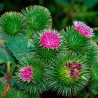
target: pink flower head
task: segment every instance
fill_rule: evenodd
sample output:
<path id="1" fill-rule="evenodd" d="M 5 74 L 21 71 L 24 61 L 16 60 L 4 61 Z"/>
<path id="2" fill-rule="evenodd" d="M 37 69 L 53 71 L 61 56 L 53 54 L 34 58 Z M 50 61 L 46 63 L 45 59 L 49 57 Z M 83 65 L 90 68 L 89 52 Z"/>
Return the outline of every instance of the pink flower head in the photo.
<path id="1" fill-rule="evenodd" d="M 94 36 L 93 29 L 88 26 L 86 26 L 83 22 L 77 21 L 75 21 L 73 22 L 75 27 L 77 31 L 78 32 L 84 36 L 85 37 L 93 37 Z"/>
<path id="2" fill-rule="evenodd" d="M 32 70 L 32 66 L 29 67 L 29 66 L 25 67 L 24 67 L 19 70 L 20 72 L 18 75 L 20 79 L 23 79 L 21 80 L 25 82 L 26 81 L 29 83 L 31 80 L 33 83 L 33 79 L 32 78 L 34 74 L 33 75 L 34 71 Z"/>
<path id="3" fill-rule="evenodd" d="M 61 40 L 60 38 L 62 37 L 59 37 L 60 33 L 57 34 L 57 31 L 53 30 L 55 31 L 52 32 L 48 31 L 50 32 L 45 31 L 44 34 L 40 35 L 40 43 L 42 47 L 43 45 L 43 48 L 54 49 L 59 50 L 57 48 L 62 45 L 60 44 Z"/>

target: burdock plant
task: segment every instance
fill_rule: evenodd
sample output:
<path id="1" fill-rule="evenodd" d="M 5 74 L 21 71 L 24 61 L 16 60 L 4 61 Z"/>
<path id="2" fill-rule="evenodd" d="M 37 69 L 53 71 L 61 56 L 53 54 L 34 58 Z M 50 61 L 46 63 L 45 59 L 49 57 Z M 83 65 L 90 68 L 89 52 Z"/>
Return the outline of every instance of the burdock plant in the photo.
<path id="1" fill-rule="evenodd" d="M 35 58 L 29 59 L 28 58 L 24 60 L 21 66 L 20 64 L 16 75 L 16 82 L 19 84 L 20 88 L 25 90 L 31 93 L 38 93 L 39 94 L 46 90 L 46 86 L 47 82 L 46 83 L 47 78 L 45 77 L 47 77 L 46 72 L 46 67 L 44 63 L 45 62 L 40 61 L 42 60 L 36 59 Z"/>
<path id="2" fill-rule="evenodd" d="M 80 56 L 76 56 L 78 55 L 74 53 L 73 54 L 69 53 L 67 55 L 67 53 L 63 56 L 61 56 L 54 60 L 55 61 L 51 63 L 51 66 L 49 72 L 49 77 L 48 77 L 50 82 L 49 83 L 50 87 L 54 90 L 56 90 L 58 94 L 62 94 L 63 96 L 72 94 L 76 94 L 78 92 L 82 89 L 83 89 L 84 86 L 87 85 L 87 84 L 89 80 L 90 75 L 89 74 L 89 68 L 86 64 L 84 58 Z"/>
<path id="3" fill-rule="evenodd" d="M 8 12 L 4 13 L 1 17 L 0 25 L 1 25 L 2 32 L 4 32 L 11 35 L 16 35 L 17 34 L 24 29 L 24 25 L 25 23 L 23 17 L 24 16 L 20 13 L 16 12 Z"/>
<path id="4" fill-rule="evenodd" d="M 61 54 L 66 51 L 66 46 L 63 45 L 63 39 L 62 41 L 63 38 L 61 34 L 59 33 L 54 29 L 54 30 L 49 29 L 41 32 L 34 38 L 33 39 L 34 47 L 30 50 L 33 51 L 34 54 L 36 58 L 40 58 L 40 59 L 44 60 L 45 63 L 46 61 L 47 65 L 52 59 L 57 57 L 57 55 Z"/>
<path id="5" fill-rule="evenodd" d="M 42 6 L 38 6 L 36 5 L 34 6 L 30 6 L 24 9 L 20 12 L 5 12 L 0 18 L 0 73 L 2 73 L 2 77 L 0 77 L 0 98 L 2 97 L 7 98 L 39 98 L 42 93 L 48 90 L 52 90 L 57 92 L 57 94 L 61 94 L 63 96 L 76 96 L 76 94 L 82 92 L 80 91 L 84 88 L 88 89 L 89 91 L 92 90 L 94 94 L 98 94 L 98 84 L 97 86 L 98 78 L 98 47 L 95 42 L 92 41 L 92 37 L 94 37 L 93 29 L 88 26 L 82 22 L 80 21 L 74 21 L 72 26 L 67 27 L 60 31 L 55 30 L 52 26 L 52 20 L 51 15 L 48 9 Z"/>

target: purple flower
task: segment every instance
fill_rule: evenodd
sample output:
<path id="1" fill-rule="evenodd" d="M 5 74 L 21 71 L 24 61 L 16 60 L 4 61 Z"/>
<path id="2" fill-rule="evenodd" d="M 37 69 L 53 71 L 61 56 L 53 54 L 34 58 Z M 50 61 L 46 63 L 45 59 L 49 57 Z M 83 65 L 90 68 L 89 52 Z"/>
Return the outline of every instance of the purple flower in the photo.
<path id="1" fill-rule="evenodd" d="M 82 68 L 82 64 L 77 64 L 76 67 L 77 69 L 81 69 Z"/>
<path id="2" fill-rule="evenodd" d="M 82 69 L 82 64 L 78 64 L 75 60 L 74 62 L 70 63 L 71 62 L 67 63 L 67 65 L 70 71 L 70 74 L 72 77 L 73 78 L 79 77 L 81 69 Z"/>
<path id="3" fill-rule="evenodd" d="M 93 37 L 94 36 L 93 29 L 86 25 L 82 22 L 78 21 L 75 21 L 73 22 L 75 27 L 77 31 L 78 32 L 84 36 L 85 37 Z"/>
<path id="4" fill-rule="evenodd" d="M 26 80 L 29 84 L 29 82 L 33 82 L 33 79 L 32 78 L 34 74 L 33 75 L 34 71 L 32 70 L 32 66 L 29 67 L 28 65 L 27 67 L 23 67 L 18 71 L 20 71 L 18 75 L 20 79 L 23 79 L 21 80 L 25 82 Z"/>
<path id="5" fill-rule="evenodd" d="M 40 43 L 42 47 L 43 45 L 43 48 L 52 49 L 54 49 L 59 50 L 57 48 L 62 45 L 60 44 L 61 40 L 60 38 L 62 37 L 59 37 L 60 33 L 57 34 L 57 31 L 54 30 L 53 32 L 49 32 L 45 31 L 43 35 L 40 35 Z"/>
<path id="6" fill-rule="evenodd" d="M 75 69 L 76 70 L 71 70 L 71 75 L 74 79 L 75 78 L 79 76 L 79 70 Z"/>

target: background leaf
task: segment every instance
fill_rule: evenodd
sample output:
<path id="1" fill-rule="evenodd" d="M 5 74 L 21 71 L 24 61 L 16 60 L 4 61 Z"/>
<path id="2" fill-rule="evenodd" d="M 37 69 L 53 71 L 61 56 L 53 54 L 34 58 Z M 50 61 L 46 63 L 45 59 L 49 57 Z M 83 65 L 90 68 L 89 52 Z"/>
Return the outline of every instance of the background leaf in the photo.
<path id="1" fill-rule="evenodd" d="M 12 53 L 9 49 L 2 45 L 0 45 L 0 64 L 4 63 L 8 63 L 6 62 L 8 61 L 12 63 L 14 62 L 14 58 Z"/>
<path id="2" fill-rule="evenodd" d="M 27 39 L 13 38 L 6 41 L 8 42 L 5 43 L 7 47 L 11 50 L 12 50 L 13 53 L 17 60 L 19 60 L 21 63 L 22 58 L 27 57 L 29 57 L 27 56 L 31 53 L 30 52 L 27 48 L 28 39 Z"/>
<path id="3" fill-rule="evenodd" d="M 69 0 L 54 0 L 58 3 L 69 7 L 71 7 L 71 3 L 69 2 L 67 1 Z"/>
<path id="4" fill-rule="evenodd" d="M 93 7 L 94 5 L 98 3 L 98 0 L 85 0 L 85 5 L 89 8 Z"/>

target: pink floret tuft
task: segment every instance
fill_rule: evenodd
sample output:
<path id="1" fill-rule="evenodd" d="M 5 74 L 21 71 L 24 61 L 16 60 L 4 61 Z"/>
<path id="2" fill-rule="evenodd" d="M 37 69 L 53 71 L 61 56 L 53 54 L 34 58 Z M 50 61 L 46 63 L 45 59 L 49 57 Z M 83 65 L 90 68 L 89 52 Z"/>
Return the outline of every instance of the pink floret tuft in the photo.
<path id="1" fill-rule="evenodd" d="M 78 32 L 84 36 L 85 37 L 93 37 L 94 36 L 93 29 L 88 26 L 86 26 L 83 22 L 77 21 L 75 21 L 73 22 L 75 27 L 77 31 Z"/>
<path id="2" fill-rule="evenodd" d="M 20 71 L 18 75 L 20 79 L 23 79 L 21 80 L 25 82 L 26 80 L 29 84 L 29 82 L 33 82 L 33 79 L 32 78 L 34 74 L 33 75 L 34 71 L 32 70 L 32 66 L 29 67 L 29 66 L 25 67 L 24 67 L 19 70 Z"/>
<path id="3" fill-rule="evenodd" d="M 44 31 L 46 32 L 42 35 L 40 35 L 40 43 L 42 47 L 43 45 L 43 48 L 54 49 L 58 50 L 58 48 L 60 45 L 61 40 L 59 39 L 62 37 L 59 37 L 60 33 L 56 34 L 58 33 L 54 30 L 53 32 L 48 32 Z"/>

